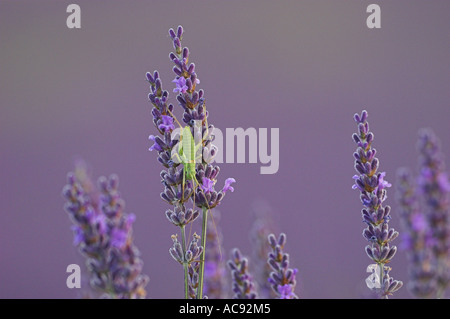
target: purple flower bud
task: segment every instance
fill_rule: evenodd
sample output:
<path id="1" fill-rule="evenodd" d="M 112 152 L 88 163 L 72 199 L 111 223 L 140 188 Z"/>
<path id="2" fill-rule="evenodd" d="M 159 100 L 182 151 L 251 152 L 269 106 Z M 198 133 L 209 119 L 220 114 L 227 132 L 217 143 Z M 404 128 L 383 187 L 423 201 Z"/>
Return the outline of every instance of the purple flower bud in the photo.
<path id="1" fill-rule="evenodd" d="M 192 91 L 192 83 L 191 79 L 187 78 L 189 79 L 185 80 L 185 84 L 187 87 L 187 91 L 190 91 L 188 92 Z"/>
<path id="2" fill-rule="evenodd" d="M 169 30 L 169 34 L 172 39 L 176 37 L 175 31 L 171 28 Z"/>
<path id="3" fill-rule="evenodd" d="M 188 71 L 187 72 L 192 75 L 195 71 L 195 64 L 193 63 L 191 63 L 188 68 Z"/>
<path id="4" fill-rule="evenodd" d="M 368 112 L 365 110 L 363 110 L 361 114 L 361 117 L 360 122 L 365 122 L 368 116 Z"/>
<path id="5" fill-rule="evenodd" d="M 162 84 L 160 79 L 158 78 L 156 79 L 155 80 L 155 87 L 157 90 L 161 90 Z"/>
<path id="6" fill-rule="evenodd" d="M 368 135 L 367 133 L 366 141 L 367 139 L 367 143 L 369 143 L 369 144 L 373 141 L 374 137 L 373 133 L 371 131 Z"/>
<path id="7" fill-rule="evenodd" d="M 173 46 L 177 54 L 181 54 L 181 43 L 179 38 L 177 37 L 173 39 Z"/>
<path id="8" fill-rule="evenodd" d="M 155 150 L 159 152 L 160 151 L 162 151 L 162 149 L 160 145 L 155 141 L 155 136 L 150 134 L 149 139 L 153 141 L 154 143 L 149 149 L 149 151 L 151 151 Z"/>
<path id="9" fill-rule="evenodd" d="M 182 71 L 176 66 L 174 66 L 172 70 L 177 76 L 183 78 L 184 80 L 184 77 L 182 77 Z M 179 87 L 178 86 L 175 88 L 173 92 L 177 93 L 175 92 L 185 93 L 187 88 L 185 89 L 184 89 L 184 85 L 183 85 Z M 182 92 L 183 90 L 185 91 L 183 92 Z M 173 82 L 176 80 L 172 81 Z"/>
<path id="10" fill-rule="evenodd" d="M 181 39 L 183 34 L 183 28 L 180 24 L 177 29 L 177 37 Z"/>
<path id="11" fill-rule="evenodd" d="M 182 57 L 187 60 L 189 56 L 189 50 L 186 46 L 184 49 L 183 47 Z"/>
<path id="12" fill-rule="evenodd" d="M 151 83 L 155 82 L 154 81 L 154 79 L 149 71 L 148 73 L 147 71 L 146 76 L 147 81 L 149 81 Z"/>
<path id="13" fill-rule="evenodd" d="M 389 251 L 387 256 L 384 258 L 388 261 L 390 261 L 394 256 L 396 254 L 397 248 L 396 246 L 393 246 Z"/>

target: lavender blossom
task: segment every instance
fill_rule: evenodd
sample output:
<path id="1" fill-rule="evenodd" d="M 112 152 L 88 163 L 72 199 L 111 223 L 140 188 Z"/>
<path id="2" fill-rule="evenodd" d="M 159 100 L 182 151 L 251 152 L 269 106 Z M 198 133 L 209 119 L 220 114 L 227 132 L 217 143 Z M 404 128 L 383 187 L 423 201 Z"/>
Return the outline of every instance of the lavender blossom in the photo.
<path id="1" fill-rule="evenodd" d="M 165 169 L 160 173 L 164 189 L 160 197 L 175 208 L 165 214 L 173 224 L 181 228 L 181 250 L 186 254 L 185 226 L 195 220 L 199 214 L 195 211 L 195 206 L 202 209 L 202 224 L 201 247 L 206 247 L 207 214 L 210 210 L 220 204 L 228 190 L 234 191 L 230 184 L 236 181 L 228 178 L 222 190 L 216 191 L 214 187 L 220 170 L 218 166 L 211 164 L 218 149 L 212 143 L 214 126 L 207 123 L 208 112 L 206 110 L 204 90 L 196 90 L 196 87 L 200 82 L 195 71 L 195 65 L 189 62 L 189 49 L 180 45 L 183 34 L 183 29 L 180 25 L 176 31 L 170 28 L 169 33 L 175 51 L 169 54 L 170 60 L 175 64 L 173 68 L 176 78 L 171 82 L 176 84 L 173 92 L 178 93 L 176 98 L 183 111 L 182 121 L 191 129 L 192 136 L 199 136 L 201 140 L 201 153 L 202 157 L 200 163 L 196 163 L 195 178 L 185 173 L 193 171 L 193 167 L 186 168 L 180 161 L 174 161 L 173 156 L 178 154 L 178 145 L 180 137 L 174 133 L 175 123 L 179 123 L 174 114 L 174 106 L 168 103 L 169 92 L 162 89 L 162 83 L 157 71 L 146 73 L 146 78 L 150 85 L 149 99 L 153 106 L 152 110 L 153 122 L 161 136 L 149 135 L 153 143 L 149 150 L 158 152 L 158 160 Z M 203 295 L 203 288 L 204 262 L 200 262 L 198 270 L 198 280 L 194 278 L 195 268 L 183 262 L 185 277 L 185 298 L 189 298 L 191 284 L 188 283 L 191 279 L 198 283 L 197 298 L 201 299 Z M 187 210 L 186 205 L 190 199 L 193 203 L 192 211 Z M 205 251 L 200 259 L 205 259 Z M 190 214 L 188 219 L 184 214 Z"/>
<path id="2" fill-rule="evenodd" d="M 419 133 L 419 138 L 417 146 L 419 151 L 419 177 L 418 181 L 420 193 L 423 199 L 423 211 L 431 231 L 432 243 L 433 241 L 432 249 L 436 262 L 436 276 L 438 288 L 437 295 L 438 298 L 443 297 L 445 290 L 448 285 L 450 278 L 449 270 L 450 268 L 450 258 L 449 254 L 450 244 L 449 218 L 450 206 L 449 196 L 450 190 L 450 184 L 448 176 L 445 170 L 445 163 L 440 148 L 440 142 L 434 133 L 431 129 L 422 129 Z"/>
<path id="3" fill-rule="evenodd" d="M 432 243 L 430 231 L 423 213 L 419 206 L 419 201 L 410 171 L 406 168 L 402 168 L 397 171 L 397 190 L 396 195 L 399 208 L 399 214 L 401 218 L 403 230 L 405 231 L 403 239 L 403 248 L 406 250 L 409 263 L 408 271 L 410 280 L 408 287 L 409 291 L 415 296 L 421 298 L 429 298 L 435 295 L 436 291 L 435 268 L 433 264 L 431 251 Z"/>
<path id="4" fill-rule="evenodd" d="M 233 299 L 256 299 L 257 295 L 253 281 L 252 277 L 248 270 L 248 259 L 242 256 L 240 250 L 236 248 L 232 252 L 232 258 L 228 261 L 227 265 L 231 272 L 232 285 L 232 289 L 234 293 Z"/>
<path id="5" fill-rule="evenodd" d="M 102 297 L 126 299 L 144 298 L 146 294 L 145 287 L 148 281 L 148 277 L 142 274 L 143 263 L 139 256 L 139 251 L 133 243 L 132 234 L 132 225 L 135 219 L 135 215 L 123 213 L 124 203 L 118 191 L 118 176 L 112 175 L 108 180 L 102 176 L 99 180 L 100 198 L 90 196 L 90 194 L 98 193 L 90 189 L 86 190 L 82 187 L 93 185 L 85 174 L 78 174 L 79 178 L 73 173 L 68 173 L 68 183 L 63 189 L 63 195 L 67 200 L 65 207 L 74 224 L 72 228 L 75 232 L 74 245 L 78 246 L 81 252 L 87 259 L 86 263 L 91 276 L 91 287 L 103 293 Z"/>
<path id="6" fill-rule="evenodd" d="M 395 281 L 387 275 L 389 268 L 385 264 L 391 261 L 397 250 L 396 246 L 391 246 L 391 242 L 400 234 L 388 225 L 390 218 L 390 206 L 383 207 L 383 203 L 386 198 L 387 188 L 391 186 L 388 182 L 384 180 L 385 172 L 377 173 L 379 165 L 379 160 L 375 156 L 377 151 L 371 147 L 374 137 L 373 133 L 369 131 L 369 125 L 367 121 L 368 113 L 364 110 L 361 115 L 355 114 L 354 118 L 358 126 L 358 134 L 354 133 L 352 137 L 358 147 L 354 154 L 355 162 L 355 169 L 358 174 L 353 177 L 355 183 L 352 188 L 360 190 L 360 198 L 363 205 L 362 214 L 363 221 L 367 226 L 363 232 L 363 236 L 370 244 L 366 246 L 365 250 L 370 259 L 374 261 L 380 270 L 379 279 L 379 287 L 375 287 L 380 298 L 386 298 L 391 295 L 404 284 L 400 281 Z M 388 285 L 383 284 L 389 282 Z"/>
<path id="7" fill-rule="evenodd" d="M 188 87 L 186 84 L 186 79 L 183 77 L 178 77 L 178 78 L 172 81 L 172 82 L 176 83 L 176 88 L 173 89 L 173 92 L 177 93 L 186 93 Z"/>
<path id="8" fill-rule="evenodd" d="M 277 299 L 298 299 L 298 297 L 295 293 L 296 281 L 296 276 L 298 269 L 289 268 L 289 255 L 283 252 L 284 246 L 286 242 L 286 235 L 282 232 L 277 239 L 273 233 L 268 236 L 268 241 L 272 251 L 268 254 L 268 258 L 267 262 L 272 269 L 268 281 L 271 285 L 273 290 L 279 298 Z"/>

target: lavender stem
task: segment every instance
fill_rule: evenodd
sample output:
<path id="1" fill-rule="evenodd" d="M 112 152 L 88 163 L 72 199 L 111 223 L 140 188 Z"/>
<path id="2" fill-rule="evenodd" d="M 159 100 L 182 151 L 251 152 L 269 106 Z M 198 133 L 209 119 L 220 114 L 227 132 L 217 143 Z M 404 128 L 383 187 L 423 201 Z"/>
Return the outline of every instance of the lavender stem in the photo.
<path id="1" fill-rule="evenodd" d="M 204 272 L 206 244 L 206 238 L 207 222 L 208 210 L 206 207 L 202 207 L 203 214 L 202 219 L 202 233 L 201 238 L 202 242 L 201 245 L 204 249 L 202 254 L 201 257 L 199 275 L 199 286 L 197 292 L 197 299 L 202 299 L 203 292 Z"/>
<path id="2" fill-rule="evenodd" d="M 184 281 L 185 295 L 185 299 L 189 299 L 189 286 L 188 267 L 189 266 L 188 264 L 185 260 L 183 263 L 184 273 Z M 185 229 L 185 225 L 181 225 L 183 226 L 180 226 L 181 231 L 182 243 L 183 254 L 185 255 L 186 253 L 186 248 Z"/>

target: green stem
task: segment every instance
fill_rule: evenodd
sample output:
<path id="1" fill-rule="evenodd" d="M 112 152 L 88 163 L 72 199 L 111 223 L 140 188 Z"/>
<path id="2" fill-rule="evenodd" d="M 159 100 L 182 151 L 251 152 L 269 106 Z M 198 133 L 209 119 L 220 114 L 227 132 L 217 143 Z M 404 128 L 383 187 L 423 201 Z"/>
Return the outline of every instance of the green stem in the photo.
<path id="1" fill-rule="evenodd" d="M 183 262 L 184 272 L 184 285 L 185 295 L 185 299 L 189 299 L 189 291 L 188 286 L 189 288 L 188 273 L 188 264 L 185 262 Z M 186 248 L 185 237 L 185 226 L 183 225 L 184 226 L 180 226 L 181 230 L 182 244 L 183 254 L 185 255 Z"/>
<path id="2" fill-rule="evenodd" d="M 197 290 L 197 299 L 202 299 L 203 297 L 203 292 L 204 270 L 205 261 L 206 245 L 206 239 L 207 219 L 207 215 L 208 211 L 207 208 L 203 207 L 202 209 L 203 213 L 202 220 L 202 233 L 201 237 L 203 250 L 200 262 L 199 277 L 199 284 Z"/>
<path id="3" fill-rule="evenodd" d="M 378 263 L 378 265 L 380 269 L 380 279 L 381 289 L 380 287 L 381 293 L 381 299 L 388 299 L 388 297 L 387 295 L 383 296 L 384 292 L 384 264 L 382 263 Z"/>

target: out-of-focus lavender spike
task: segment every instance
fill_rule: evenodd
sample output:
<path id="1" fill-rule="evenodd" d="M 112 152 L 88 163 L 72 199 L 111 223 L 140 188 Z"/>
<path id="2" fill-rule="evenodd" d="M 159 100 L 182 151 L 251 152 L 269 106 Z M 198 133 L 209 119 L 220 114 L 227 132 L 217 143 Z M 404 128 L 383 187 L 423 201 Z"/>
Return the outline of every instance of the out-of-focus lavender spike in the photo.
<path id="1" fill-rule="evenodd" d="M 297 269 L 293 269 L 289 268 L 289 255 L 283 251 L 286 240 L 286 235 L 282 232 L 276 240 L 275 234 L 269 234 L 267 238 L 269 246 L 272 250 L 268 255 L 267 263 L 271 267 L 272 271 L 269 276 L 268 281 L 271 285 L 272 288 L 278 299 L 298 299 L 298 297 L 295 293 Z"/>
<path id="2" fill-rule="evenodd" d="M 391 241 L 398 237 L 398 232 L 388 227 L 388 223 L 391 219 L 389 206 L 382 207 L 386 198 L 387 188 L 392 186 L 384 179 L 385 172 L 377 173 L 379 166 L 379 160 L 373 156 L 377 153 L 372 148 L 372 144 L 374 136 L 369 130 L 369 125 L 367 121 L 368 113 L 365 109 L 360 115 L 355 113 L 354 118 L 355 122 L 356 120 L 358 133 L 352 135 L 353 139 L 357 146 L 354 167 L 358 174 L 353 177 L 355 183 L 352 188 L 360 190 L 360 198 L 364 207 L 362 210 L 362 220 L 367 224 L 367 228 L 363 232 L 363 237 L 370 243 L 365 248 L 366 254 L 378 265 L 379 273 L 379 282 L 375 286 L 370 285 L 369 289 L 376 289 L 380 298 L 386 298 L 397 290 L 403 285 L 401 281 L 394 281 L 391 277 L 387 278 L 388 268 L 385 264 L 391 261 L 397 250 L 395 246 L 391 246 Z M 386 287 L 383 283 L 389 279 L 390 284 Z"/>
<path id="3" fill-rule="evenodd" d="M 405 168 L 401 168 L 397 170 L 397 178 L 396 197 L 398 205 L 398 209 L 404 232 L 402 247 L 407 252 L 408 260 L 408 272 L 410 281 L 407 286 L 409 291 L 417 298 L 430 298 L 434 296 L 437 290 L 435 274 L 435 267 L 432 259 L 430 231 L 428 224 L 426 223 L 424 215 L 420 208 L 415 186 L 411 172 Z"/>
<path id="4" fill-rule="evenodd" d="M 229 259 L 227 264 L 229 269 L 231 273 L 232 285 L 232 290 L 234 294 L 232 298 L 235 299 L 256 299 L 257 295 L 253 281 L 253 278 L 249 272 L 248 267 L 248 258 L 243 257 L 239 249 L 236 248 L 231 251 L 231 259 Z"/>
<path id="5" fill-rule="evenodd" d="M 140 253 L 133 242 L 132 225 L 135 220 L 135 214 L 128 214 L 123 211 L 125 204 L 118 191 L 119 179 L 117 175 L 113 174 L 106 180 L 106 188 L 101 187 L 102 212 L 107 216 L 107 220 L 109 239 L 111 247 L 110 255 L 112 256 L 109 261 L 109 269 L 113 271 L 110 277 L 117 296 L 120 298 L 129 298 L 133 299 L 146 297 L 145 287 L 148 281 L 148 277 L 142 274 L 143 263 L 140 257 Z M 101 177 L 98 182 L 103 185 L 105 178 Z"/>
<path id="6" fill-rule="evenodd" d="M 269 204 L 263 200 L 257 200 L 252 205 L 252 212 L 253 222 L 249 236 L 252 247 L 252 253 L 251 257 L 255 284 L 260 298 L 265 299 L 272 299 L 277 297 L 277 295 L 273 290 L 267 279 L 269 277 L 272 270 L 271 266 L 267 262 L 267 257 L 271 249 L 267 242 L 269 234 L 276 232 L 277 228 L 273 216 L 273 211 Z"/>
<path id="7" fill-rule="evenodd" d="M 103 297 L 114 298 L 144 298 L 146 294 L 145 287 L 148 281 L 148 277 L 141 274 L 143 265 L 142 261 L 139 257 L 139 250 L 133 245 L 132 234 L 132 225 L 135 219 L 135 215 L 123 213 L 124 203 L 118 192 L 118 176 L 112 175 L 109 179 L 99 178 L 99 190 L 93 190 L 94 185 L 81 167 L 77 167 L 75 173 L 68 173 L 68 183 L 63 189 L 63 195 L 67 201 L 65 208 L 71 217 L 74 224 L 72 228 L 75 233 L 74 244 L 79 247 L 81 253 L 87 258 L 86 263 L 91 275 L 91 287 L 103 293 Z M 90 194 L 99 193 L 98 202 L 94 207 Z"/>
<path id="8" fill-rule="evenodd" d="M 437 298 L 443 298 L 447 287 L 450 281 L 450 226 L 449 222 L 450 206 L 450 182 L 446 171 L 444 158 L 441 149 L 440 141 L 431 129 L 427 128 L 419 130 L 419 136 L 417 146 L 419 153 L 419 171 L 418 184 L 420 193 L 423 199 L 423 211 L 430 228 L 433 254 L 436 260 Z"/>
<path id="9" fill-rule="evenodd" d="M 205 279 L 204 292 L 208 297 L 210 299 L 224 299 L 228 298 L 227 283 L 225 274 L 226 270 L 225 263 L 222 257 L 223 245 L 222 246 L 223 237 L 219 223 L 220 221 L 220 212 L 215 208 L 212 212 L 212 218 L 208 219 L 207 238 L 207 242 L 205 258 Z"/>

